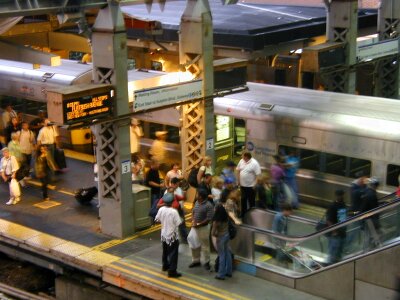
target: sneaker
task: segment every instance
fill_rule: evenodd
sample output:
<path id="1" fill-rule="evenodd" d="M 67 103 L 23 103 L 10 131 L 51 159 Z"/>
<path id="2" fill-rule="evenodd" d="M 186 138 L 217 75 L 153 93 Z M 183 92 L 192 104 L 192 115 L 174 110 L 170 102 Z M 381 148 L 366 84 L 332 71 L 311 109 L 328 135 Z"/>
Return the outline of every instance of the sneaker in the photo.
<path id="1" fill-rule="evenodd" d="M 6 201 L 6 205 L 13 205 L 14 204 L 14 200 L 12 199 L 10 199 L 7 203 Z"/>
<path id="2" fill-rule="evenodd" d="M 208 262 L 204 264 L 204 269 L 206 270 L 210 270 L 211 268 L 210 263 Z"/>
<path id="3" fill-rule="evenodd" d="M 225 278 L 223 277 L 221 277 L 217 275 L 216 274 L 215 279 L 220 280 L 225 280 Z"/>
<path id="4" fill-rule="evenodd" d="M 171 278 L 178 278 L 182 276 L 182 274 L 178 272 L 175 271 L 175 272 L 168 273 L 168 277 Z"/>
<path id="5" fill-rule="evenodd" d="M 201 266 L 201 263 L 199 262 L 193 262 L 187 267 L 192 268 L 196 267 Z"/>

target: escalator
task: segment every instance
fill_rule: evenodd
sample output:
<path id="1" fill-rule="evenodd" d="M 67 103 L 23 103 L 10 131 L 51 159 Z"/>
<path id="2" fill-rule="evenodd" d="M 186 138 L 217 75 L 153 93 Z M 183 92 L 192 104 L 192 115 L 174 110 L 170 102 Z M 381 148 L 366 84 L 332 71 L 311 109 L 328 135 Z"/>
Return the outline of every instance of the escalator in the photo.
<path id="1" fill-rule="evenodd" d="M 391 194 L 380 200 L 381 206 L 375 209 L 353 217 L 320 231 L 315 231 L 315 222 L 296 217 L 290 217 L 288 225 L 289 231 L 287 236 L 280 235 L 270 230 L 273 218 L 274 212 L 258 209 L 250 210 L 248 215 L 243 224 L 238 227 L 237 237 L 230 243 L 237 259 L 247 266 L 251 266 L 255 274 L 264 274 L 267 279 L 274 280 L 280 284 L 289 282 L 289 286 L 296 288 L 299 282 L 310 281 L 312 277 L 320 278 L 317 284 L 323 285 L 324 280 L 333 281 L 338 279 L 328 275 L 334 270 L 339 269 L 350 264 L 356 269 L 369 256 L 373 257 L 378 266 L 380 260 L 385 261 L 384 253 L 398 253 L 400 240 L 400 199 L 396 199 L 395 195 Z M 346 230 L 346 237 L 343 241 L 342 259 L 334 264 L 328 264 L 329 252 L 329 240 L 338 229 Z M 355 271 L 340 276 L 352 274 L 353 278 L 347 279 L 354 283 L 352 288 L 354 297 L 357 278 Z M 379 216 L 380 229 L 377 229 L 371 219 L 372 216 Z M 316 295 L 326 296 L 327 298 L 338 299 L 343 297 L 328 296 L 316 288 Z M 382 285 L 394 289 L 394 283 Z M 400 264 L 396 261 L 396 271 Z M 345 299 L 355 299 L 348 295 Z M 314 292 L 303 288 L 305 292 Z"/>

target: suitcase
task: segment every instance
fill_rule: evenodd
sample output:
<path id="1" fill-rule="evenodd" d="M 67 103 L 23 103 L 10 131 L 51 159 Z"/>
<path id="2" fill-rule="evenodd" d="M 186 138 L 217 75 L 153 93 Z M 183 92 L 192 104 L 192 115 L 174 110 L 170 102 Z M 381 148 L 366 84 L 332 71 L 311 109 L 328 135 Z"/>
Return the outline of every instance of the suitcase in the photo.
<path id="1" fill-rule="evenodd" d="M 59 168 L 59 169 L 63 169 L 67 167 L 66 162 L 64 151 L 63 149 L 57 148 L 55 150 L 55 156 L 54 158 L 55 162 Z"/>
<path id="2" fill-rule="evenodd" d="M 81 204 L 89 204 L 89 203 L 98 192 L 98 190 L 96 186 L 92 186 L 94 187 L 84 188 L 82 188 L 76 191 L 75 195 L 75 199 Z"/>

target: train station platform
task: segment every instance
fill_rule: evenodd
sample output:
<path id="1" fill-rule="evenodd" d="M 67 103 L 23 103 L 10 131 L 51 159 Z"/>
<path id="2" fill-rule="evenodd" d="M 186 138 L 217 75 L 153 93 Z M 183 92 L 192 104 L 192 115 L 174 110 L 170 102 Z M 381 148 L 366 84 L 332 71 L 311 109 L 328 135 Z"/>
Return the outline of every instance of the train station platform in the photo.
<path id="1" fill-rule="evenodd" d="M 233 278 L 223 281 L 214 279 L 215 273 L 201 268 L 188 269 L 191 260 L 190 250 L 186 244 L 180 245 L 178 269 L 183 275 L 180 279 L 169 278 L 161 270 L 161 260 L 160 225 L 153 226 L 124 239 L 114 239 L 101 233 L 99 226 L 97 202 L 93 201 L 90 205 L 82 206 L 73 198 L 74 190 L 83 186 L 92 186 L 94 182 L 91 176 L 93 163 L 67 158 L 68 168 L 63 174 L 57 175 L 57 180 L 49 193 L 50 201 L 42 201 L 39 182 L 33 179 L 22 190 L 22 199 L 20 203 L 10 206 L 5 205 L 8 199 L 8 185 L 2 184 L 0 188 L 0 251 L 10 255 L 22 258 L 26 256 L 34 257 L 44 265 L 48 262 L 56 272 L 61 272 L 65 267 L 77 269 L 101 279 L 106 283 L 154 299 L 309 299 L 322 299 L 303 292 L 269 282 L 240 271 L 234 271 Z M 216 255 L 212 254 L 212 262 Z"/>

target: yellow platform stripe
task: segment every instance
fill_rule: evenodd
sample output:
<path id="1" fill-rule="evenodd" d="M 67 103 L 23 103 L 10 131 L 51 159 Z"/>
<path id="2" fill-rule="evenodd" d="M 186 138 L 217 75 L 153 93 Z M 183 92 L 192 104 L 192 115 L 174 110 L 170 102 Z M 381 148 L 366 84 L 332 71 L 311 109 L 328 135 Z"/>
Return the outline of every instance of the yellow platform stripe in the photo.
<path id="1" fill-rule="evenodd" d="M 181 279 L 183 279 L 184 278 L 180 279 L 179 279 L 178 283 L 189 288 L 197 290 L 204 293 L 212 295 L 225 300 L 233 300 L 238 298 L 233 298 L 217 292 L 213 291 L 207 287 L 208 288 L 204 288 L 195 284 L 192 284 Z M 157 272 L 151 271 L 146 267 L 147 268 L 144 268 L 119 261 L 115 263 L 117 263 L 143 272 L 170 281 L 177 283 L 177 281 L 168 277 L 165 275 Z M 110 265 L 115 267 L 115 264 Z"/>
<path id="2" fill-rule="evenodd" d="M 116 269 L 125 273 L 132 275 L 148 282 L 151 282 L 160 286 L 162 286 L 173 290 L 178 291 L 191 297 L 194 297 L 198 299 L 205 300 L 210 300 L 214 298 L 210 298 L 202 296 L 187 290 L 188 289 L 181 288 L 159 280 L 133 271 L 124 269 L 124 268 L 113 265 L 112 264 L 112 268 Z M 174 279 L 166 277 L 167 278 L 171 280 L 172 282 L 177 283 L 181 280 L 179 279 Z"/>
<path id="3" fill-rule="evenodd" d="M 191 277 L 199 277 L 199 278 L 191 279 L 186 276 L 179 279 L 189 283 L 194 284 L 197 286 L 201 286 L 214 291 L 217 292 L 221 292 L 221 289 L 208 284 L 202 283 L 201 283 L 197 280 L 200 278 L 204 281 L 204 277 L 197 276 L 190 274 Z M 247 298 L 237 294 L 230 292 L 226 292 L 223 294 L 234 297 L 234 299 L 241 300 L 250 300 L 250 298 Z M 148 269 L 150 265 L 134 260 L 135 264 L 136 264 Z M 117 263 L 121 264 L 125 264 L 126 263 L 120 261 Z M 152 267 L 150 268 L 154 269 L 156 268 Z"/>

